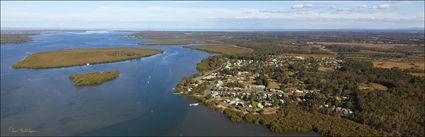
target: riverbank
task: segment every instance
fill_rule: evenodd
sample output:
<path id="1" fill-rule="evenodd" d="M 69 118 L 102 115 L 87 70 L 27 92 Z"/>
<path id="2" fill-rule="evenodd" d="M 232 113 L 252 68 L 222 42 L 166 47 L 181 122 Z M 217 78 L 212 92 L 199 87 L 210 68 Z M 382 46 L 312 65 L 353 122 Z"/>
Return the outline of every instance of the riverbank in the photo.
<path id="1" fill-rule="evenodd" d="M 13 68 L 29 68 L 34 69 L 51 68 L 55 68 L 86 65 L 98 64 L 122 61 L 141 58 L 161 53 L 163 51 L 152 49 L 126 48 L 87 48 L 85 49 L 74 49 L 58 50 L 38 53 L 32 54 L 28 56 L 24 59 L 15 64 L 12 65 Z"/>

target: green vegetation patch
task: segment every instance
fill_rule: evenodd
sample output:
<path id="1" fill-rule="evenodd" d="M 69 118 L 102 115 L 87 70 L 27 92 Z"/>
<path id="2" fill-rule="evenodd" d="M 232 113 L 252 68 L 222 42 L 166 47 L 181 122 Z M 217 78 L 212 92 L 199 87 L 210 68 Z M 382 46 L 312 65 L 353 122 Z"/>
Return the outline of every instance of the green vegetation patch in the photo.
<path id="1" fill-rule="evenodd" d="M 97 64 L 121 61 L 135 59 L 153 55 L 162 52 L 159 50 L 149 49 L 127 48 L 88 48 L 84 49 L 71 49 L 51 51 L 32 54 L 12 66 L 14 68 L 31 68 L 35 69 L 48 68 L 53 68 L 75 66 L 86 65 Z"/>
<path id="2" fill-rule="evenodd" d="M 202 60 L 201 62 L 197 64 L 197 70 L 202 72 L 209 71 L 220 68 L 220 66 L 225 62 L 217 56 L 212 56 Z"/>
<path id="3" fill-rule="evenodd" d="M 233 45 L 209 45 L 205 46 L 183 46 L 186 48 L 196 49 L 199 50 L 216 53 L 227 55 L 231 55 L 244 54 L 250 53 L 254 50 L 248 48 L 240 47 Z"/>
<path id="4" fill-rule="evenodd" d="M 69 78 L 73 81 L 76 86 L 85 86 L 98 85 L 108 81 L 110 81 L 118 77 L 120 73 L 118 70 L 113 70 L 115 71 L 96 72 L 87 73 L 81 74 L 74 74 L 69 76 Z"/>

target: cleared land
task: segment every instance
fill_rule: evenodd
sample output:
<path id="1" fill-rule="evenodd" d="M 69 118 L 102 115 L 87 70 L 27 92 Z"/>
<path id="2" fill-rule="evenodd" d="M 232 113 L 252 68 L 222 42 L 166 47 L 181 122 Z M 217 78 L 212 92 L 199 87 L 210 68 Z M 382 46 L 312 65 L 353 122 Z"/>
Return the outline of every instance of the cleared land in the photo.
<path id="1" fill-rule="evenodd" d="M 188 48 L 200 50 L 210 52 L 223 54 L 227 55 L 231 55 L 242 54 L 250 53 L 254 50 L 248 48 L 240 47 L 232 45 L 208 45 L 206 46 L 185 46 L 183 47 Z"/>
<path id="2" fill-rule="evenodd" d="M 397 67 L 401 69 L 414 69 L 425 70 L 425 64 L 420 62 L 403 62 L 387 61 L 374 61 L 372 62 L 374 66 L 374 67 L 385 68 L 390 68 Z"/>
<path id="3" fill-rule="evenodd" d="M 85 65 L 106 63 L 122 61 L 127 60 L 136 59 L 161 53 L 163 51 L 151 49 L 126 48 L 88 48 L 86 49 L 72 49 L 51 51 L 32 54 L 12 66 L 14 68 L 31 68 L 35 69 L 48 68 L 53 68 L 64 67 Z"/>
<path id="4" fill-rule="evenodd" d="M 375 83 L 359 83 L 358 86 L 359 89 L 362 90 L 372 90 L 370 91 L 376 90 L 380 90 L 385 91 L 389 89 L 385 86 L 381 84 Z"/>
<path id="5" fill-rule="evenodd" d="M 114 70 L 116 71 L 95 72 L 80 74 L 74 74 L 69 76 L 69 78 L 73 81 L 76 86 L 83 86 L 98 85 L 108 81 L 110 81 L 118 77 L 120 73 L 119 72 L 118 70 Z"/>
<path id="6" fill-rule="evenodd" d="M 361 46 L 359 47 L 373 48 L 390 49 L 395 47 L 398 46 L 407 46 L 407 44 L 377 44 L 365 43 L 361 43 L 345 42 L 316 42 L 319 44 L 327 46 L 333 45 L 338 46 L 343 46 L 354 47 Z"/>

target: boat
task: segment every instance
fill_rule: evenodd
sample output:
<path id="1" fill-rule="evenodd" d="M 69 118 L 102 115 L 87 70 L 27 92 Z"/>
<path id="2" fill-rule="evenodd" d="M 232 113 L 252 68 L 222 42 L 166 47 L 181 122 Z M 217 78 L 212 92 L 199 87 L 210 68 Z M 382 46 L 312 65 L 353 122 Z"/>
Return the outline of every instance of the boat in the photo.
<path id="1" fill-rule="evenodd" d="M 189 104 L 189 106 L 198 106 L 200 104 L 198 103 L 193 103 Z"/>

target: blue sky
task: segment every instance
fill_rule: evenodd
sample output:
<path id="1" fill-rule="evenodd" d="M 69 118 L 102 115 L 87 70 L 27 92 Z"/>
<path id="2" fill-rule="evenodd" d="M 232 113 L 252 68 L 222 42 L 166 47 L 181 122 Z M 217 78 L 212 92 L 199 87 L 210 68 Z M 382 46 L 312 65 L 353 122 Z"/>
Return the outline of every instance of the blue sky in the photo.
<path id="1" fill-rule="evenodd" d="M 415 28 L 424 28 L 424 1 L 360 1 L 356 2 L 348 1 L 343 2 L 323 1 L 247 1 L 243 2 L 237 1 L 162 1 L 158 2 L 140 1 L 106 2 L 94 1 L 88 2 L 78 1 L 58 2 L 52 1 L 42 2 L 32 1 L 28 2 L 10 1 L 1 1 L 1 28 L 51 28 L 74 29 L 157 29 L 232 29 L 392 29 Z"/>

